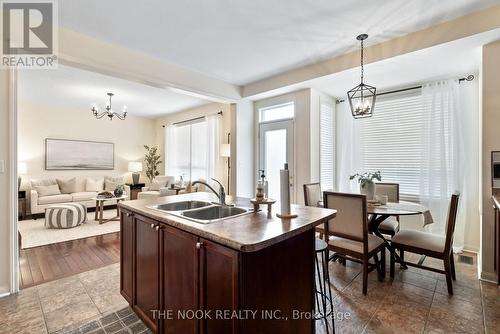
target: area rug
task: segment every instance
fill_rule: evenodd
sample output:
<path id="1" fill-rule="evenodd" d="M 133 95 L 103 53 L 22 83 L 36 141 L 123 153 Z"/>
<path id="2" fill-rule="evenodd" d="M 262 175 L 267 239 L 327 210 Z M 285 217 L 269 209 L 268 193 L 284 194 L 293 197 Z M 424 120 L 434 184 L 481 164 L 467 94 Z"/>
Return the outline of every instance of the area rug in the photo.
<path id="1" fill-rule="evenodd" d="M 120 230 L 120 221 L 111 221 L 101 224 L 94 220 L 95 215 L 94 211 L 87 214 L 87 222 L 74 228 L 66 229 L 48 229 L 44 227 L 45 220 L 43 217 L 36 220 L 26 220 L 18 222 L 18 229 L 21 235 L 21 249 L 29 248 L 51 244 L 66 241 L 79 239 L 116 232 Z M 116 215 L 116 209 L 104 210 L 104 218 L 111 218 Z"/>

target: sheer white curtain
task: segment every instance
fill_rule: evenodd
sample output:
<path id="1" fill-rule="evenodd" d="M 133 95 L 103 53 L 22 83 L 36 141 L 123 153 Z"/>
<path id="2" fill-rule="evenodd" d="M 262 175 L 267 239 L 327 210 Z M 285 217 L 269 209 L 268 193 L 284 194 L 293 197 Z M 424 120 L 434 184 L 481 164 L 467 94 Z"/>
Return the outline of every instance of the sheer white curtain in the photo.
<path id="1" fill-rule="evenodd" d="M 360 172 L 362 157 L 359 142 L 359 127 L 357 121 L 353 118 L 349 107 L 348 101 L 337 104 L 337 109 L 336 113 L 337 121 L 337 138 L 336 147 L 338 156 L 337 157 L 337 167 L 336 180 L 337 190 L 341 192 L 359 192 L 359 187 L 357 183 L 349 180 L 350 175 Z"/>
<path id="2" fill-rule="evenodd" d="M 434 218 L 435 224 L 428 225 L 428 230 L 433 233 L 444 235 L 447 218 L 447 212 L 451 193 L 458 190 L 461 194 L 455 232 L 454 245 L 455 251 L 461 251 L 464 246 L 464 237 L 466 225 L 478 221 L 479 217 L 479 160 L 478 97 L 477 82 L 466 82 L 459 84 L 457 80 L 446 80 L 425 84 L 422 88 L 422 112 L 424 116 L 424 123 L 422 129 L 422 151 L 420 171 L 420 187 L 419 196 L 420 202 L 430 208 Z"/>

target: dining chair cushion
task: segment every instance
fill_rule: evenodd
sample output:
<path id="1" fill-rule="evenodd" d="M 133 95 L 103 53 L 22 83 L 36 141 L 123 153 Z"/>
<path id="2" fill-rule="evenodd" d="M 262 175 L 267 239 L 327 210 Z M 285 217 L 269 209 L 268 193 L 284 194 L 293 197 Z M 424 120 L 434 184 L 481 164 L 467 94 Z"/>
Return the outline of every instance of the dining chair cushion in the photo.
<path id="1" fill-rule="evenodd" d="M 304 204 L 307 206 L 318 206 L 319 202 L 322 201 L 322 195 L 320 185 L 319 183 L 316 183 L 312 184 L 308 184 L 304 185 L 305 198 L 307 198 L 307 203 Z"/>
<path id="2" fill-rule="evenodd" d="M 395 236 L 391 239 L 391 243 L 397 248 L 396 244 L 408 246 L 441 253 L 444 252 L 445 246 L 445 237 L 436 235 L 430 233 L 413 230 L 403 230 L 395 234 Z"/>
<path id="3" fill-rule="evenodd" d="M 394 234 L 399 231 L 399 223 L 396 219 L 392 218 L 390 218 L 385 220 L 379 225 L 378 230 L 383 233 L 386 232 L 390 232 L 393 234 Z"/>
<path id="4" fill-rule="evenodd" d="M 385 183 L 375 183 L 375 195 L 384 195 L 388 196 L 388 201 L 391 202 L 398 202 L 399 200 L 399 185 L 397 184 Z"/>
<path id="5" fill-rule="evenodd" d="M 335 236 L 329 237 L 329 244 L 335 247 L 346 249 L 352 251 L 363 254 L 363 243 L 349 239 L 344 238 Z M 370 252 L 378 247 L 383 244 L 383 240 L 379 237 L 374 235 L 368 234 L 368 252 Z"/>

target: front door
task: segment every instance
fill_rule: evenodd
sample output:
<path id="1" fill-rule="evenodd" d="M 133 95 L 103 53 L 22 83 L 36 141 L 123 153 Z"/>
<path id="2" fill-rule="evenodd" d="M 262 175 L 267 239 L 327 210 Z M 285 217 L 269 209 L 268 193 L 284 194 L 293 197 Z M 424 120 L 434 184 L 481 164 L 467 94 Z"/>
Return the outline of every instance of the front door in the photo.
<path id="1" fill-rule="evenodd" d="M 264 170 L 268 181 L 268 197 L 279 200 L 280 196 L 280 170 L 284 168 L 284 163 L 288 163 L 290 174 L 290 191 L 291 201 L 294 202 L 294 184 L 293 179 L 294 173 L 293 126 L 293 120 L 284 120 L 262 123 L 259 126 L 259 150 L 260 154 L 259 161 L 259 168 Z"/>

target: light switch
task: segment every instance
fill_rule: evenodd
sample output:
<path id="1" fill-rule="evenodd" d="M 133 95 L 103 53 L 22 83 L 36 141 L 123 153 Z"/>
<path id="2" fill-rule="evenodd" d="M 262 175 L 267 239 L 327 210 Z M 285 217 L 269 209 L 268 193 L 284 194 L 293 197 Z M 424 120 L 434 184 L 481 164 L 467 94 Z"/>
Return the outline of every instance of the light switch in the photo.
<path id="1" fill-rule="evenodd" d="M 3 173 L 1 174 L 5 173 L 5 160 L 0 160 L 0 173 Z"/>

